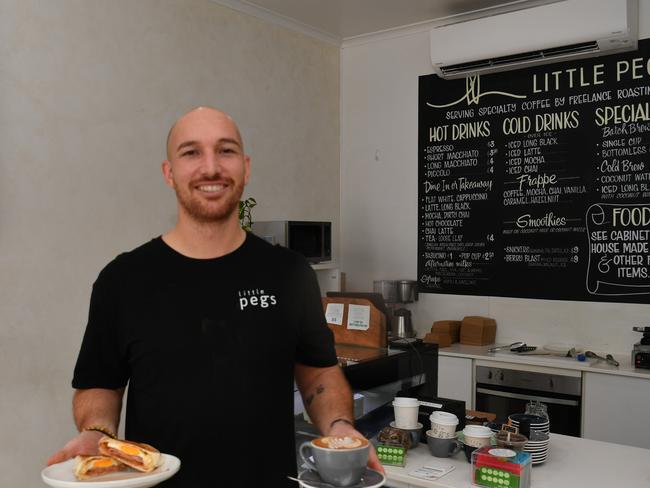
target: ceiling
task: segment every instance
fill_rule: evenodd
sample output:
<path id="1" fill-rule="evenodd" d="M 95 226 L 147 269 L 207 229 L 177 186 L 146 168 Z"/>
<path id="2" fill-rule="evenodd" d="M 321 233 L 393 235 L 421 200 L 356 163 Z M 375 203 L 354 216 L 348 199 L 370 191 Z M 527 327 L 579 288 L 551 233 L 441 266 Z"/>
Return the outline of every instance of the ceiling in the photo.
<path id="1" fill-rule="evenodd" d="M 218 3 L 261 17 L 330 41 L 339 43 L 344 40 L 364 35 L 432 21 L 476 11 L 496 11 L 518 9 L 531 4 L 548 3 L 557 0 L 368 0 L 212 0 Z"/>

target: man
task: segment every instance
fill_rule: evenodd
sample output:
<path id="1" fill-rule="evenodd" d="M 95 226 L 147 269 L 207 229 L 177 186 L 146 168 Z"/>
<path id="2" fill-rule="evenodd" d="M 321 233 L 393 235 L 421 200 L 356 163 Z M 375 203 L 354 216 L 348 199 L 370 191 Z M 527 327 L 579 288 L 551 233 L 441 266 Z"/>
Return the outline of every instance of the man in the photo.
<path id="1" fill-rule="evenodd" d="M 294 376 L 310 416 L 322 434 L 362 436 L 353 428 L 351 392 L 335 358 L 332 335 L 324 320 L 318 286 L 311 268 L 302 257 L 286 249 L 274 246 L 240 229 L 237 207 L 250 173 L 250 158 L 246 156 L 239 130 L 227 113 L 200 106 L 181 117 L 170 130 L 167 143 L 167 160 L 162 163 L 163 179 L 177 193 L 178 221 L 170 232 L 118 257 L 103 269 L 93 287 L 89 319 L 73 377 L 73 414 L 80 433 L 47 461 L 51 465 L 78 454 L 96 454 L 99 437 L 117 432 L 124 390 L 129 383 L 125 438 L 147 443 L 182 459 L 181 471 L 164 484 L 169 487 L 238 486 L 296 486 L 286 476 L 296 474 L 293 415 L 293 386 Z M 369 466 L 383 471 L 373 450 Z"/>

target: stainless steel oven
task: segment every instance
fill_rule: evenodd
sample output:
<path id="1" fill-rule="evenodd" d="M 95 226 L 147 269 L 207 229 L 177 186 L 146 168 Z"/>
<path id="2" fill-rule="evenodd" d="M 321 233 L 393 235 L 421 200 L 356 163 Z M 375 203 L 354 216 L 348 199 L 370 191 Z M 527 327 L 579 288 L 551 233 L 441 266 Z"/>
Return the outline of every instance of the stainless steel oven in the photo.
<path id="1" fill-rule="evenodd" d="M 528 402 L 537 400 L 547 405 L 551 432 L 568 435 L 581 436 L 581 376 L 572 375 L 569 370 L 564 374 L 557 374 L 546 372 L 527 371 L 500 367 L 477 365 L 475 372 L 475 404 L 477 410 L 496 414 L 498 423 L 506 423 L 509 415 L 513 413 L 523 413 Z"/>

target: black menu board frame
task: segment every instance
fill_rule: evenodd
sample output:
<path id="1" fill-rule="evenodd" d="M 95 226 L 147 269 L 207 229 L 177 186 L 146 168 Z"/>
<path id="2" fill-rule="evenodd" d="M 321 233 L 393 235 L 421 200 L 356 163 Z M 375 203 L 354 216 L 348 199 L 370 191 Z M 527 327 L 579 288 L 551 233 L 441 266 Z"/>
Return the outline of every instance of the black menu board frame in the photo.
<path id="1" fill-rule="evenodd" d="M 650 39 L 640 40 L 635 51 L 454 80 L 428 75 L 419 77 L 418 214 L 418 277 L 420 292 L 433 293 L 607 302 L 650 303 Z"/>

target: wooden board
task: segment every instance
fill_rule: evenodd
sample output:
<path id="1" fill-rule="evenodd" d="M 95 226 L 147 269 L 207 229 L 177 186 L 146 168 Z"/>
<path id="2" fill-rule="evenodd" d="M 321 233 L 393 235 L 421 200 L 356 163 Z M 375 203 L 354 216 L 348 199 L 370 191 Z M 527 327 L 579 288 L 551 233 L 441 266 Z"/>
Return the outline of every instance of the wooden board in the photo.
<path id="1" fill-rule="evenodd" d="M 383 348 L 387 347 L 387 332 L 385 315 L 368 300 L 360 298 L 330 297 L 322 297 L 323 310 L 326 311 L 328 303 L 336 303 L 344 305 L 344 312 L 342 325 L 327 323 L 334 334 L 335 343 L 374 348 Z M 349 304 L 358 305 L 362 305 L 370 307 L 370 315 L 369 328 L 366 330 L 351 330 L 347 328 L 348 314 Z"/>
<path id="2" fill-rule="evenodd" d="M 336 354 L 340 364 L 344 365 L 353 364 L 366 361 L 375 360 L 388 356 L 388 349 L 384 348 L 373 348 L 361 346 L 342 344 L 335 344 Z"/>

